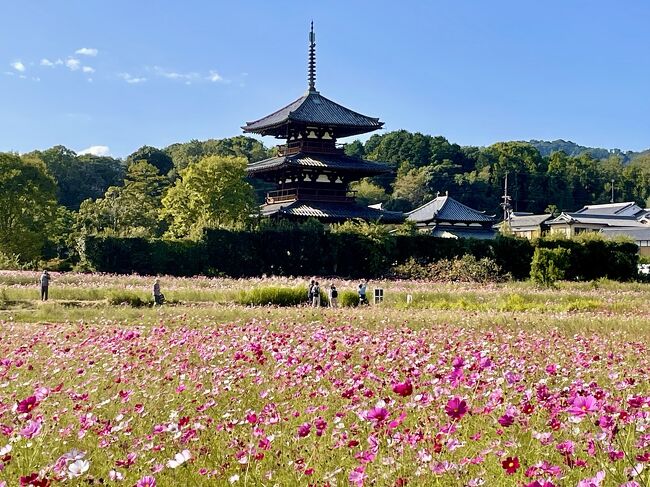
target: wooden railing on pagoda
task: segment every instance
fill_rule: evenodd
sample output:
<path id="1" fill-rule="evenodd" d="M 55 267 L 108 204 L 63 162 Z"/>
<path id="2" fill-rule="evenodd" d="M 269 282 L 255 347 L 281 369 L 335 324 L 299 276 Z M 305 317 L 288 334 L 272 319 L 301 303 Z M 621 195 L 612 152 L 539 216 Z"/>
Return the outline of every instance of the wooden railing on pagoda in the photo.
<path id="1" fill-rule="evenodd" d="M 266 204 L 271 204 L 289 202 L 299 200 L 329 202 L 354 202 L 355 191 L 325 189 L 303 188 L 291 188 L 281 190 L 271 191 L 267 193 Z"/>
<path id="2" fill-rule="evenodd" d="M 277 146 L 278 156 L 287 156 L 296 154 L 300 152 L 308 153 L 331 154 L 343 154 L 344 152 L 343 146 L 335 144 L 333 140 L 300 140 L 288 142 L 289 143 Z"/>

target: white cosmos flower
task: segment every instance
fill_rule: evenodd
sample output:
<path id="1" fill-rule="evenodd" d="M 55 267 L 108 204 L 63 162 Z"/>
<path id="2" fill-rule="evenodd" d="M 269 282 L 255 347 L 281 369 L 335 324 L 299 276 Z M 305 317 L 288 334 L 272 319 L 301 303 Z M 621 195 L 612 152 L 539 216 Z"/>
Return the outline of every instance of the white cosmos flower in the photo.
<path id="1" fill-rule="evenodd" d="M 175 455 L 174 459 L 167 461 L 167 467 L 174 469 L 178 467 L 190 459 L 191 457 L 190 451 L 186 449 L 179 453 Z"/>
<path id="2" fill-rule="evenodd" d="M 8 444 L 1 448 L 0 449 L 0 456 L 4 456 L 11 452 L 12 451 L 12 447 L 11 444 Z"/>
<path id="3" fill-rule="evenodd" d="M 75 461 L 68 466 L 68 477 L 73 478 L 78 477 L 88 471 L 89 467 L 89 461 L 81 459 Z"/>
<path id="4" fill-rule="evenodd" d="M 239 481 L 240 477 L 238 474 L 235 474 L 230 477 L 229 478 L 229 482 L 232 484 L 237 483 L 235 482 Z"/>

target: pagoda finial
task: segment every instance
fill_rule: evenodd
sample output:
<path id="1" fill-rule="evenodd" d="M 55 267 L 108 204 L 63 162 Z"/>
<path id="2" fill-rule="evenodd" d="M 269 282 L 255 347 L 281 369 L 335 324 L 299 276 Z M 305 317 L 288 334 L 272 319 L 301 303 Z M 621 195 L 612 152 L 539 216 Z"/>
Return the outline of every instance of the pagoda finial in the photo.
<path id="1" fill-rule="evenodd" d="M 311 28 L 309 36 L 309 40 L 310 44 L 309 49 L 308 77 L 309 87 L 309 92 L 316 92 L 315 86 L 316 72 L 315 34 L 313 27 L 313 21 L 311 21 Z"/>

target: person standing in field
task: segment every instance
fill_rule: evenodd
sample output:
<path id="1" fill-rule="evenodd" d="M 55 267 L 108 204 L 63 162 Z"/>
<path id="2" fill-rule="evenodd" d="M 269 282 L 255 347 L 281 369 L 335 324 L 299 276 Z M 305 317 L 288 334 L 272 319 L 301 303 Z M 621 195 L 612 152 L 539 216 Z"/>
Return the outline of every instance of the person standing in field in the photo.
<path id="1" fill-rule="evenodd" d="M 320 305 L 320 286 L 318 285 L 318 281 L 316 281 L 311 289 L 312 294 L 313 298 L 311 304 L 314 308 L 318 308 Z"/>
<path id="2" fill-rule="evenodd" d="M 338 306 L 338 292 L 334 284 L 331 284 L 329 291 L 329 306 L 332 308 L 337 308 Z"/>
<path id="3" fill-rule="evenodd" d="M 313 297 L 314 297 L 313 293 L 313 289 L 315 281 L 313 278 L 309 283 L 307 296 L 308 300 L 308 305 L 313 305 Z"/>
<path id="4" fill-rule="evenodd" d="M 49 273 L 47 270 L 43 270 L 43 272 L 40 277 L 40 291 L 41 301 L 48 301 L 48 295 L 49 285 L 51 278 Z"/>
<path id="5" fill-rule="evenodd" d="M 363 282 L 359 284 L 358 289 L 359 304 L 365 304 L 365 305 L 369 304 L 369 303 L 366 297 L 367 287 L 367 280 L 364 280 Z"/>
<path id="6" fill-rule="evenodd" d="M 164 297 L 162 293 L 161 294 L 160 282 L 159 278 L 156 278 L 154 282 L 153 289 L 154 306 L 157 305 L 162 305 L 163 303 Z"/>

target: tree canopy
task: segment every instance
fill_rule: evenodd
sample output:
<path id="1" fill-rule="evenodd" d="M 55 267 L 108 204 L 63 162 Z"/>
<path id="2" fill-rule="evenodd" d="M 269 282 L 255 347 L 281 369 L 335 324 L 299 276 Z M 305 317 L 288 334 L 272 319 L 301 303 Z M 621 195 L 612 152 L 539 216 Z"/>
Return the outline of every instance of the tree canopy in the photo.
<path id="1" fill-rule="evenodd" d="M 179 177 L 162 199 L 162 214 L 169 222 L 168 235 L 174 237 L 198 237 L 204 228 L 239 227 L 245 225 L 256 209 L 253 187 L 245 180 L 247 160 L 242 157 L 224 156 L 209 156 L 189 165 L 179 173 Z"/>
<path id="2" fill-rule="evenodd" d="M 53 219 L 56 206 L 56 186 L 54 180 L 47 172 L 42 162 L 35 158 L 22 158 L 16 154 L 6 153 L 0 153 L 0 253 L 19 255 L 21 260 L 28 261 L 38 258 L 48 237 L 47 228 Z"/>

